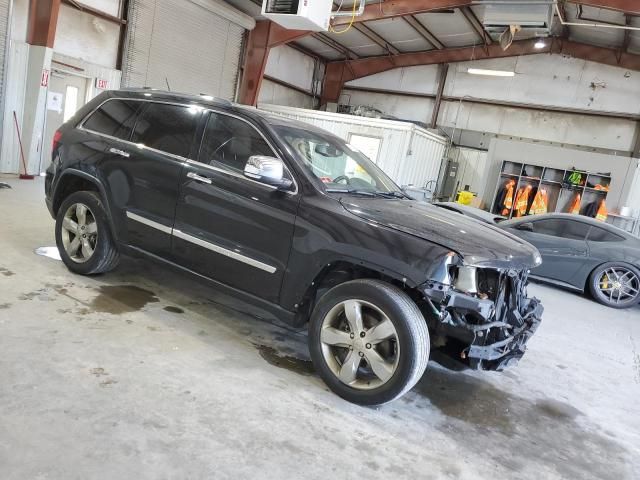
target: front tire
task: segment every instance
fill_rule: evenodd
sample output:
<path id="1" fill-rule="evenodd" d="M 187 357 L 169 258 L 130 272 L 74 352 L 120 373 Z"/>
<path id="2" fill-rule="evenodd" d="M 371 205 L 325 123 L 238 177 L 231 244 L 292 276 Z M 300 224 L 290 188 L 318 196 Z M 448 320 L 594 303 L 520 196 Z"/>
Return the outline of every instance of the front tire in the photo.
<path id="1" fill-rule="evenodd" d="M 621 263 L 611 262 L 602 265 L 593 271 L 589 278 L 589 290 L 595 300 L 604 305 L 618 309 L 627 308 L 640 303 L 640 271 L 629 265 Z"/>
<path id="2" fill-rule="evenodd" d="M 55 230 L 56 242 L 61 258 L 70 271 L 84 275 L 90 275 L 102 273 L 109 271 L 116 267 L 119 260 L 119 255 L 111 233 L 106 212 L 98 193 L 90 191 L 80 191 L 72 194 L 63 201 L 57 213 Z"/>
<path id="3" fill-rule="evenodd" d="M 378 280 L 360 279 L 343 283 L 331 289 L 319 301 L 312 312 L 309 330 L 309 349 L 315 368 L 332 391 L 349 402 L 364 405 L 380 405 L 398 398 L 412 388 L 422 376 L 427 366 L 430 348 L 429 332 L 423 315 L 413 300 L 399 288 Z"/>

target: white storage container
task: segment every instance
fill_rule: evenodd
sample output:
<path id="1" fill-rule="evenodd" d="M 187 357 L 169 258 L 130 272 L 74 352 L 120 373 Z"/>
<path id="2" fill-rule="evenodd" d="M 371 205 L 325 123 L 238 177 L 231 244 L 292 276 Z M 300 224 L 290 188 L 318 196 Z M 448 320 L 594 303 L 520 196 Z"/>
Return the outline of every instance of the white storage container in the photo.
<path id="1" fill-rule="evenodd" d="M 418 187 L 434 187 L 447 144 L 447 140 L 412 123 L 373 118 L 361 117 L 351 115 L 266 104 L 259 104 L 260 109 L 308 123 L 333 133 L 356 147 L 370 158 L 400 186 L 412 185 Z"/>

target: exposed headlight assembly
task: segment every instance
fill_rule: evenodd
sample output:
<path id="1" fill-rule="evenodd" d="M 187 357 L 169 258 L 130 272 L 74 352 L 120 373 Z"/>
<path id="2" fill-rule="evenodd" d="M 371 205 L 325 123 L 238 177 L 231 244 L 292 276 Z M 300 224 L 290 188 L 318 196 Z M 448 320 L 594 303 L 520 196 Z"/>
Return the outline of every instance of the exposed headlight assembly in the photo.
<path id="1" fill-rule="evenodd" d="M 474 294 L 478 292 L 477 285 L 477 268 L 468 266 L 462 266 L 457 268 L 457 276 L 454 286 L 456 290 L 466 293 Z"/>

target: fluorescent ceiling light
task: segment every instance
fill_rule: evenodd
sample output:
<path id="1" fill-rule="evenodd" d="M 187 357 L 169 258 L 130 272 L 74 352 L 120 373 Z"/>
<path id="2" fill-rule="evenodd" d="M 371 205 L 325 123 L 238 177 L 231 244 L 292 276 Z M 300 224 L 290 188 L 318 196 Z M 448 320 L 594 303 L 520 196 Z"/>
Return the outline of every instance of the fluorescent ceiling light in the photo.
<path id="1" fill-rule="evenodd" d="M 541 49 L 545 47 L 546 45 L 546 43 L 544 41 L 540 40 L 534 44 L 534 47 L 537 49 Z"/>
<path id="2" fill-rule="evenodd" d="M 489 70 L 483 69 L 469 68 L 467 72 L 470 74 L 479 75 L 491 76 L 506 77 L 514 77 L 516 72 L 512 71 Z"/>

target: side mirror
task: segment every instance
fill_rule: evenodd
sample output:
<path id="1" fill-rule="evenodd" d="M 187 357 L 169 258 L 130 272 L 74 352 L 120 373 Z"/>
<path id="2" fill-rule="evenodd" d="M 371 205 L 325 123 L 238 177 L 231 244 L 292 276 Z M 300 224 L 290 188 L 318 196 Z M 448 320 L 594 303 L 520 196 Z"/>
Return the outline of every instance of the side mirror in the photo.
<path id="1" fill-rule="evenodd" d="M 249 178 L 262 183 L 276 187 L 280 190 L 288 190 L 293 185 L 292 181 L 284 177 L 284 173 L 285 169 L 282 160 L 272 157 L 257 155 L 249 157 L 244 169 L 244 175 Z"/>
<path id="2" fill-rule="evenodd" d="M 524 231 L 533 232 L 533 223 L 529 222 L 525 222 L 525 223 L 520 224 L 515 228 L 518 230 Z"/>

